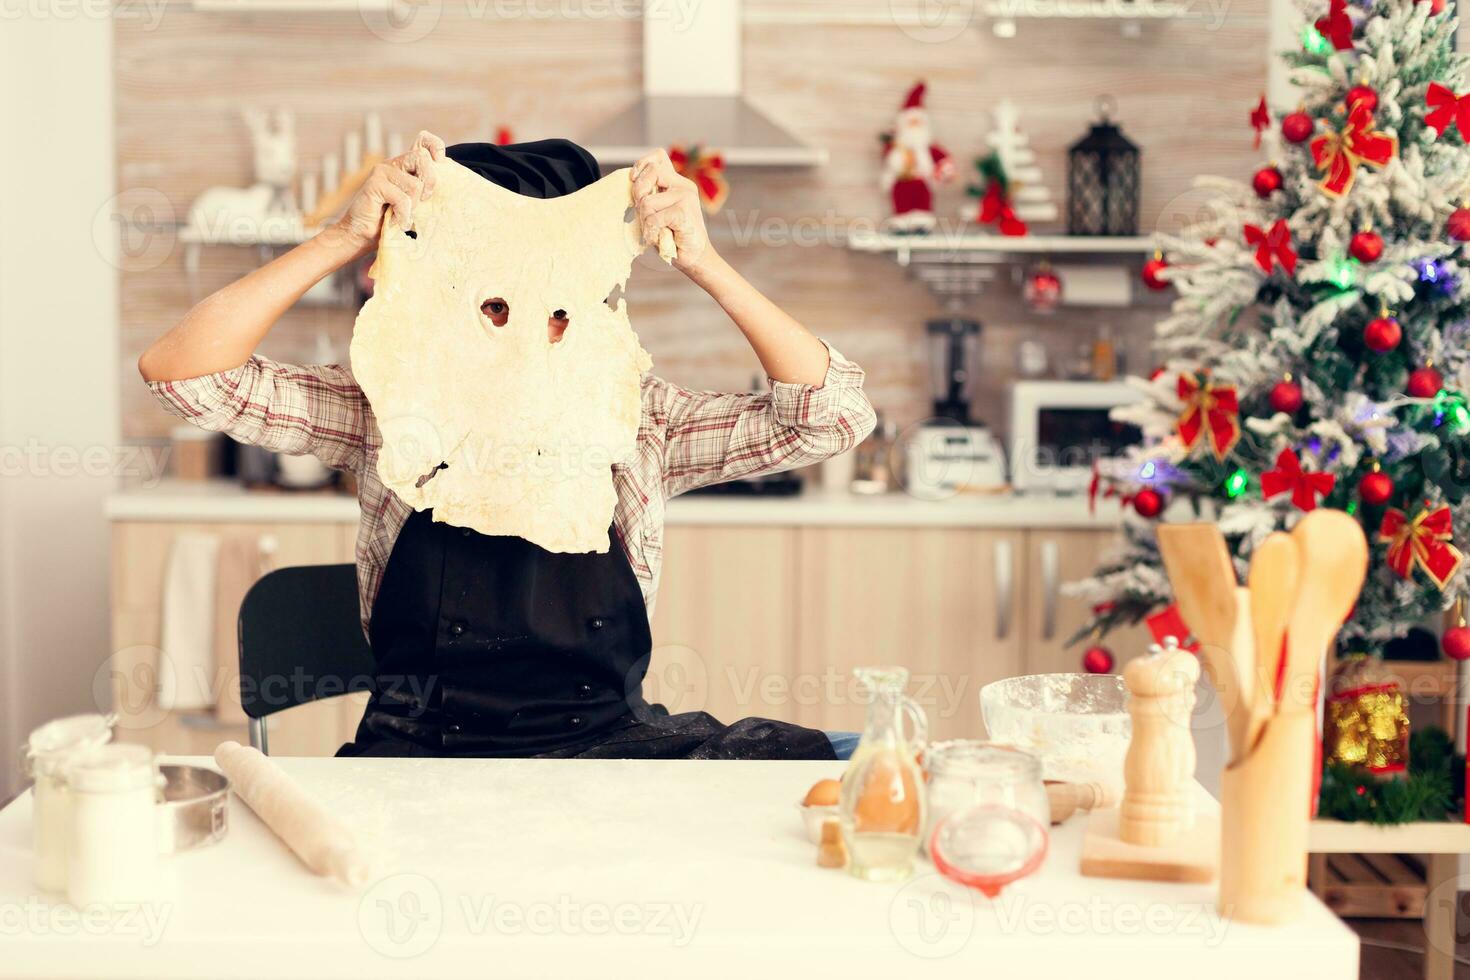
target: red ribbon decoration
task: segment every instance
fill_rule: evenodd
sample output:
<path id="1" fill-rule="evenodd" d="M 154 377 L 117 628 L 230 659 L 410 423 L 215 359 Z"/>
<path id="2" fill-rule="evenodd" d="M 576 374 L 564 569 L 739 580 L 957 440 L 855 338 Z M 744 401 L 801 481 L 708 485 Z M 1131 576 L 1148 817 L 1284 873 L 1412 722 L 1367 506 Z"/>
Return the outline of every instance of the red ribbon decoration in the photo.
<path id="1" fill-rule="evenodd" d="M 1397 153 L 1397 137 L 1384 132 L 1373 130 L 1373 114 L 1364 101 L 1357 101 L 1350 109 L 1347 120 L 1340 132 L 1327 132 L 1311 140 L 1310 148 L 1317 168 L 1326 172 L 1318 186 L 1332 196 L 1342 196 L 1352 187 L 1359 164 L 1369 164 L 1379 167 L 1385 166 Z"/>
<path id="2" fill-rule="evenodd" d="M 1452 514 L 1448 506 L 1442 506 L 1436 510 L 1422 510 L 1411 522 L 1403 511 L 1392 507 L 1385 512 L 1379 531 L 1378 541 L 1388 542 L 1387 563 L 1401 578 L 1408 579 L 1416 564 L 1425 572 L 1439 589 L 1443 590 L 1462 565 L 1463 555 L 1453 544 Z"/>
<path id="3" fill-rule="evenodd" d="M 1156 643 L 1164 644 L 1166 637 L 1172 636 L 1178 641 L 1180 648 L 1197 654 L 1199 650 L 1199 643 L 1185 622 L 1176 604 L 1172 604 L 1161 611 L 1146 618 L 1145 622 Z"/>
<path id="4" fill-rule="evenodd" d="M 1470 94 L 1463 96 L 1456 96 L 1452 90 L 1438 82 L 1431 82 L 1426 93 L 1426 104 L 1431 111 L 1427 112 L 1424 118 L 1425 123 L 1436 131 L 1440 137 L 1452 122 L 1456 125 L 1463 139 L 1470 140 Z"/>
<path id="5" fill-rule="evenodd" d="M 1223 461 L 1241 437 L 1237 391 L 1233 385 L 1202 384 L 1193 376 L 1180 374 L 1177 384 L 1177 393 L 1186 406 L 1177 423 L 1177 430 L 1185 448 L 1192 452 L 1200 442 L 1202 434 L 1217 459 Z"/>
<path id="6" fill-rule="evenodd" d="M 1244 236 L 1246 244 L 1256 248 L 1256 262 L 1266 276 L 1271 274 L 1274 258 L 1289 276 L 1294 275 L 1298 257 L 1296 251 L 1292 248 L 1290 230 L 1285 219 L 1280 219 L 1267 231 L 1256 225 L 1248 224 L 1244 226 Z"/>
<path id="7" fill-rule="evenodd" d="M 682 145 L 676 144 L 668 149 L 668 153 L 675 170 L 695 183 L 705 210 L 712 214 L 717 213 L 727 199 L 729 192 L 728 184 L 723 174 L 724 165 L 722 156 L 717 152 L 705 151 L 697 144 L 686 151 Z"/>
<path id="8" fill-rule="evenodd" d="M 1270 124 L 1270 116 L 1265 97 L 1263 94 L 1258 105 L 1252 110 L 1249 119 L 1251 125 L 1255 131 L 1254 142 L 1254 148 L 1258 150 L 1261 145 L 1263 132 Z"/>
<path id="9" fill-rule="evenodd" d="M 1354 47 L 1352 39 L 1353 24 L 1346 10 L 1346 0 L 1331 0 L 1329 11 L 1324 17 L 1318 19 L 1314 24 L 1315 29 L 1325 38 L 1330 41 L 1336 50 L 1349 50 Z"/>
<path id="10" fill-rule="evenodd" d="M 1263 496 L 1268 499 L 1289 491 L 1294 505 L 1304 511 L 1312 511 L 1317 505 L 1317 495 L 1325 496 L 1331 492 L 1335 484 L 1334 474 L 1304 471 L 1295 451 L 1287 447 L 1277 456 L 1276 469 L 1262 473 L 1261 482 Z"/>

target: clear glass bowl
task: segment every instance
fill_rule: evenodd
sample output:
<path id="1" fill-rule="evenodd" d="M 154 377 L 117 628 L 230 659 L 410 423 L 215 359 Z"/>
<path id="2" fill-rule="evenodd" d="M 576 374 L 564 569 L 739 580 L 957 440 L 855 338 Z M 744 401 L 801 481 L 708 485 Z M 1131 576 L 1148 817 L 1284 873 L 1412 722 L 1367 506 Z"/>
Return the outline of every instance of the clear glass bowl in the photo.
<path id="1" fill-rule="evenodd" d="M 1123 785 L 1123 765 L 1131 733 L 1131 720 L 1127 710 L 1128 692 L 1121 676 L 1110 674 L 1062 673 L 1021 676 L 987 684 L 980 692 L 981 712 L 990 740 L 1016 746 L 1040 758 L 1045 780 Z"/>

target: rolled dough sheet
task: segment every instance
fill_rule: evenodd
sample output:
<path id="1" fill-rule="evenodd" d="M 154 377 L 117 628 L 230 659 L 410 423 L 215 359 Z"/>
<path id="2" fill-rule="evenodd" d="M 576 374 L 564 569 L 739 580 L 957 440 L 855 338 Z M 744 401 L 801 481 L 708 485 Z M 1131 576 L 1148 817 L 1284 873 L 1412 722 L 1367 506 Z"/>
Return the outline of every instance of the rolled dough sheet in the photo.
<path id="1" fill-rule="evenodd" d="M 633 451 L 640 418 L 640 379 L 651 363 L 633 331 L 620 292 L 643 245 L 631 213 L 630 170 L 619 170 L 569 196 L 547 200 L 523 197 L 491 183 L 451 160 L 438 164 L 436 191 L 414 211 L 412 236 L 394 221 L 385 222 L 374 272 L 375 291 L 357 318 L 351 349 L 352 370 L 376 414 L 383 439 L 377 470 L 385 484 L 416 510 L 433 509 L 434 519 L 488 534 L 520 536 L 554 553 L 605 552 L 616 499 L 610 467 Z M 480 308 L 490 298 L 509 304 L 507 323 L 496 327 Z M 547 319 L 561 309 L 570 321 L 560 343 L 548 342 Z"/>

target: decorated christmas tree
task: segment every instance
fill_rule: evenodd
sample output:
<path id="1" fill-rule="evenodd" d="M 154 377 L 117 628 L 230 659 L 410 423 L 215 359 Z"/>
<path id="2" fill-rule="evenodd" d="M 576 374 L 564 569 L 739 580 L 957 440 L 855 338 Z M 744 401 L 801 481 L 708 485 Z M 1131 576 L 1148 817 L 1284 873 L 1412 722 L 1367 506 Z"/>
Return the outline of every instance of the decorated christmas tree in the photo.
<path id="1" fill-rule="evenodd" d="M 1143 430 L 1143 445 L 1100 472 L 1093 491 L 1131 506 L 1123 549 L 1072 591 L 1093 602 L 1094 620 L 1081 635 L 1101 636 L 1114 626 L 1147 620 L 1157 633 L 1177 631 L 1178 619 L 1154 541 L 1153 522 L 1169 504 L 1191 498 L 1219 522 L 1242 573 L 1253 550 L 1271 531 L 1287 529 L 1316 506 L 1342 509 L 1359 518 L 1372 545 L 1367 584 L 1338 641 L 1341 652 L 1378 653 L 1421 621 L 1437 626 L 1444 610 L 1458 610 L 1470 587 L 1460 567 L 1470 528 L 1470 266 L 1463 242 L 1470 238 L 1470 108 L 1465 58 L 1454 52 L 1455 16 L 1437 0 L 1298 0 L 1306 22 L 1301 49 L 1285 53 L 1300 100 L 1289 106 L 1244 108 L 1264 160 L 1250 181 L 1201 180 L 1213 193 L 1206 220 L 1160 242 L 1161 253 L 1143 270 L 1146 283 L 1177 291 L 1170 315 L 1158 325 L 1156 350 L 1161 364 L 1148 379 L 1133 379 L 1144 399 L 1116 413 Z M 1470 632 L 1460 622 L 1442 641 L 1451 657 L 1470 657 Z"/>

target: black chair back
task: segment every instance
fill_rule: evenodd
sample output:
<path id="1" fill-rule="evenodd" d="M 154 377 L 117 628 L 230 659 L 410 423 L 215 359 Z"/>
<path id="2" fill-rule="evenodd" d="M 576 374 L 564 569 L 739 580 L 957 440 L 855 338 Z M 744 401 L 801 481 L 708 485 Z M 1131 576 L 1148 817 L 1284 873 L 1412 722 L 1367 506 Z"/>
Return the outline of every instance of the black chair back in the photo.
<path id="1" fill-rule="evenodd" d="M 264 750 L 264 726 L 256 722 L 287 708 L 372 687 L 374 660 L 360 623 L 356 568 L 351 564 L 286 567 L 266 574 L 252 586 L 242 601 L 238 619 L 238 644 L 242 707 L 251 720 L 251 740 Z"/>

